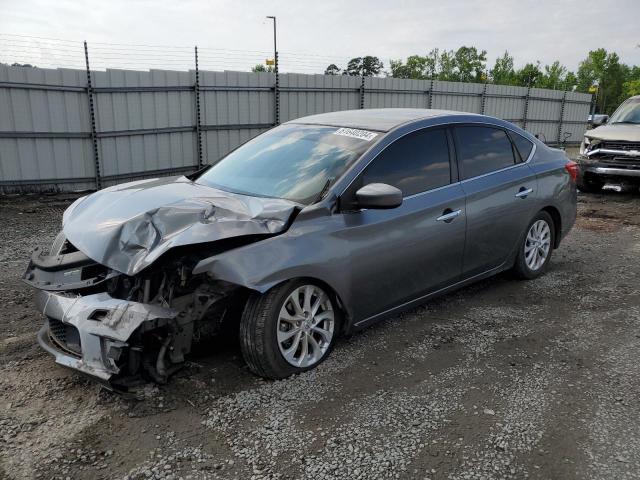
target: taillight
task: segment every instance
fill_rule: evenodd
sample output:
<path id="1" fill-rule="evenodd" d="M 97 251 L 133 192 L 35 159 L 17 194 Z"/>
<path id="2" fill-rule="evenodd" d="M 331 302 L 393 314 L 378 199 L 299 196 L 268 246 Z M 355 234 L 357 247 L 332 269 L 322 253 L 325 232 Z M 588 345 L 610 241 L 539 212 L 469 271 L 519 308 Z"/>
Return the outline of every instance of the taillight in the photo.
<path id="1" fill-rule="evenodd" d="M 570 177 L 573 182 L 576 182 L 579 172 L 579 165 L 575 162 L 570 160 L 569 159 L 565 165 L 565 168 L 569 174 Z"/>

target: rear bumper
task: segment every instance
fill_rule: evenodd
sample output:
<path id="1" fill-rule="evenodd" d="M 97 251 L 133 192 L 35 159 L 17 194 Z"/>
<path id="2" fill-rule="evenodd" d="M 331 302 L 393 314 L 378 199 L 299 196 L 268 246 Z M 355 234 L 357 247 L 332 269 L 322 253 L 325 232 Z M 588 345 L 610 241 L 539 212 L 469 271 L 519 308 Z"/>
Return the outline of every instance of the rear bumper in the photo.
<path id="1" fill-rule="evenodd" d="M 56 363 L 80 372 L 106 384 L 116 375 L 120 373 L 121 358 L 129 344 L 127 342 L 134 332 L 144 324 L 150 328 L 155 328 L 176 317 L 177 312 L 157 306 L 116 299 L 105 293 L 83 296 L 71 296 L 40 290 L 36 293 L 36 307 L 48 318 L 38 334 L 38 342 L 42 348 L 55 357 Z M 52 334 L 50 322 L 70 326 L 77 330 L 77 343 L 67 349 L 64 341 Z"/>

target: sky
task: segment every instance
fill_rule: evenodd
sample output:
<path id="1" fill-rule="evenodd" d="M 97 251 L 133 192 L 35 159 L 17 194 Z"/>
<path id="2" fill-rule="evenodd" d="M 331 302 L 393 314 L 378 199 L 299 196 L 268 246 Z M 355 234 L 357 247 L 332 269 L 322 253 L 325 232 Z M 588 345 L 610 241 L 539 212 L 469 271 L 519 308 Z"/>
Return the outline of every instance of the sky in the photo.
<path id="1" fill-rule="evenodd" d="M 278 45 L 284 71 L 320 72 L 331 62 L 343 68 L 350 57 L 377 55 L 388 68 L 389 59 L 405 58 L 413 54 L 425 54 L 433 48 L 452 49 L 465 45 L 487 50 L 489 68 L 506 49 L 515 57 L 516 67 L 539 59 L 544 66 L 558 60 L 573 70 L 590 50 L 601 47 L 617 52 L 626 64 L 640 64 L 640 0 L 482 0 L 397 1 L 301 0 L 209 0 L 0 0 L 0 61 L 20 61 L 46 66 L 84 66 L 81 41 L 87 40 L 93 67 L 119 66 L 125 69 L 144 64 L 151 68 L 188 68 L 192 62 L 194 44 L 199 46 L 201 67 L 212 69 L 246 69 L 272 55 L 273 43 L 272 21 L 265 18 L 268 14 L 277 16 Z"/>

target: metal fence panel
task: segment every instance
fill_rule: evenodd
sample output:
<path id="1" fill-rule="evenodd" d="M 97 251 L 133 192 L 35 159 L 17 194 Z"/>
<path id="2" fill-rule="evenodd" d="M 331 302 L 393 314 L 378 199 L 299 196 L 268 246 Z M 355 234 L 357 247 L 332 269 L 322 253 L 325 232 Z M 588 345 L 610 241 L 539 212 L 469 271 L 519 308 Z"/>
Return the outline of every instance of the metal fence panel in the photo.
<path id="1" fill-rule="evenodd" d="M 280 75 L 280 118 L 282 123 L 299 117 L 339 110 L 355 109 L 359 108 L 360 95 L 359 90 L 361 83 L 360 77 L 336 75 L 311 75 L 290 73 Z"/>
<path id="2" fill-rule="evenodd" d="M 273 73 L 221 72 L 204 71 L 200 73 L 200 81 L 202 113 L 203 145 L 203 157 L 205 163 L 214 162 L 254 136 L 271 127 L 274 121 L 274 105 L 272 88 L 275 79 Z"/>
<path id="3" fill-rule="evenodd" d="M 431 82 L 427 80 L 414 80 L 391 78 L 365 78 L 365 97 L 364 108 L 388 108 L 392 107 L 409 108 L 428 108 L 428 92 Z"/>
<path id="4" fill-rule="evenodd" d="M 81 188 L 90 188 L 93 174 L 91 146 L 88 137 L 88 122 L 87 97 L 84 87 L 86 83 L 82 71 L 63 69 L 52 70 L 14 67 L 0 65 L 0 132 L 15 132 L 14 136 L 0 135 L 0 182 L 24 187 L 24 183 L 36 185 L 36 189 L 46 186 L 50 187 L 73 179 L 86 180 L 78 182 Z M 22 88 L 26 86 L 33 87 L 47 85 L 51 88 Z"/>
<path id="5" fill-rule="evenodd" d="M 481 113 L 481 95 L 484 88 L 484 84 L 450 82 L 446 81 L 433 81 L 433 93 L 432 108 L 477 113 Z"/>
<path id="6" fill-rule="evenodd" d="M 591 97 L 587 94 L 499 85 L 387 78 L 292 74 L 279 75 L 279 105 L 275 104 L 275 74 L 265 73 L 199 71 L 196 88 L 196 71 L 153 70 L 149 71 L 108 70 L 91 72 L 99 163 L 103 186 L 133 179 L 190 172 L 199 166 L 198 139 L 202 140 L 202 163 L 214 162 L 238 146 L 274 125 L 277 107 L 282 122 L 308 115 L 344 109 L 400 107 L 445 109 L 487 114 L 513 122 L 553 144 L 563 140 L 568 132 L 568 142 L 580 142 L 586 126 Z M 85 189 L 95 187 L 95 159 L 91 137 L 91 125 L 86 70 L 28 68 L 0 66 L 0 192 Z M 196 98 L 201 106 L 197 116 Z"/>

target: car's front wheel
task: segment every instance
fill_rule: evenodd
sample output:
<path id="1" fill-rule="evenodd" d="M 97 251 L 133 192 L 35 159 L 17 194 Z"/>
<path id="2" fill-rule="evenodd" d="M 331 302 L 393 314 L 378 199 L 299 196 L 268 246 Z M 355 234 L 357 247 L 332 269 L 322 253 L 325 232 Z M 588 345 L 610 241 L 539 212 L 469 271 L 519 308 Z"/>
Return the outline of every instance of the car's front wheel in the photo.
<path id="1" fill-rule="evenodd" d="M 256 374 L 266 378 L 279 379 L 314 368 L 326 358 L 334 346 L 338 331 L 339 315 L 331 295 L 319 286 L 308 281 L 292 281 L 281 284 L 262 294 L 253 294 L 248 300 L 243 313 L 240 326 L 240 341 L 242 353 L 250 369 Z"/>
<path id="2" fill-rule="evenodd" d="M 546 269 L 550 260 L 556 235 L 553 219 L 546 211 L 540 211 L 533 219 L 527 228 L 526 235 L 521 243 L 514 267 L 514 271 L 517 276 L 524 279 L 534 279 L 541 275 Z"/>

